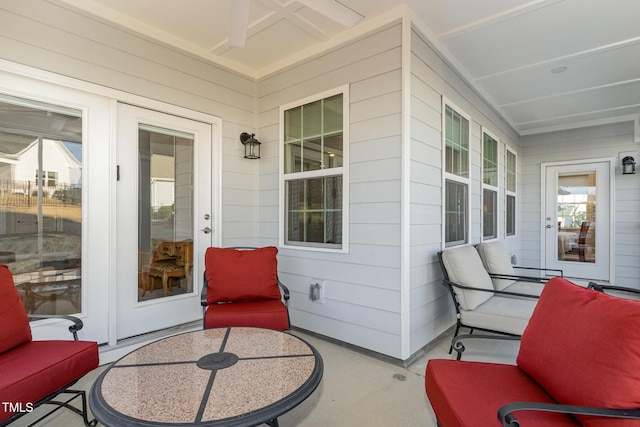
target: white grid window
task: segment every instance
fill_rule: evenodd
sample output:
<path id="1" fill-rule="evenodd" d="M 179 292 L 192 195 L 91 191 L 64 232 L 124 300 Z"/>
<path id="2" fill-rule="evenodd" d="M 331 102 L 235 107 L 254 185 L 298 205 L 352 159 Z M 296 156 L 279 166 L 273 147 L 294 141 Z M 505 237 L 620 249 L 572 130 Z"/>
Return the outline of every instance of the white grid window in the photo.
<path id="1" fill-rule="evenodd" d="M 516 233 L 516 218 L 517 184 L 516 180 L 517 174 L 517 158 L 515 153 L 508 149 L 507 148 L 506 159 L 506 236 L 514 236 Z"/>
<path id="2" fill-rule="evenodd" d="M 282 220 L 284 233 L 281 238 L 281 244 L 288 246 L 342 250 L 346 247 L 347 192 L 345 179 L 348 145 L 346 136 L 348 99 L 346 86 L 337 90 L 281 107 L 282 139 L 282 161 L 283 215 Z"/>
<path id="3" fill-rule="evenodd" d="M 498 157 L 498 153 L 499 147 L 498 140 L 483 129 L 482 136 L 483 170 L 483 188 L 482 207 L 483 227 L 482 225 L 483 235 L 483 240 L 488 240 L 498 238 Z"/>
<path id="4" fill-rule="evenodd" d="M 469 239 L 469 201 L 470 193 L 469 189 L 470 183 L 469 177 L 470 165 L 469 147 L 470 131 L 470 122 L 468 117 L 448 102 L 444 100 L 443 109 L 443 116 L 444 173 L 445 177 L 444 190 L 444 228 L 445 246 L 453 246 L 467 243 Z"/>

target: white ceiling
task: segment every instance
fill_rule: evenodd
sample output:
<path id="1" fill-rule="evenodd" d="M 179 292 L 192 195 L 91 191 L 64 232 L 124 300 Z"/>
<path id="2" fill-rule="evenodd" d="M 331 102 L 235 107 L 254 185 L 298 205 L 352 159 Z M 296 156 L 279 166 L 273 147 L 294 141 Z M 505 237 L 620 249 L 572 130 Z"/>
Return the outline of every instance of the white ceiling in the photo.
<path id="1" fill-rule="evenodd" d="M 354 28 L 347 28 L 294 0 L 251 0 L 246 44 L 244 48 L 229 48 L 228 43 L 232 0 L 54 0 L 77 8 L 191 53 L 255 77 L 265 75 L 295 61 L 329 48 L 406 14 L 414 18 L 418 26 L 469 83 L 522 135 L 595 124 L 638 119 L 640 113 L 640 0 L 340 0 L 341 3 L 364 17 Z M 552 71 L 566 66 L 561 74 Z"/>

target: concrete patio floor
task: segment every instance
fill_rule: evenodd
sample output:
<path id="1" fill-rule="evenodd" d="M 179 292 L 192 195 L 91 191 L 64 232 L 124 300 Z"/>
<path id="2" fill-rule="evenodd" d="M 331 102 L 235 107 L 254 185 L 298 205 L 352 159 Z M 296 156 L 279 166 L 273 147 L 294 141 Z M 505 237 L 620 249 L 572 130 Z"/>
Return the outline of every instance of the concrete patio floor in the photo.
<path id="1" fill-rule="evenodd" d="M 424 374 L 427 360 L 434 358 L 455 358 L 448 353 L 451 333 L 444 334 L 432 345 L 427 353 L 407 368 L 397 365 L 301 331 L 294 330 L 292 333 L 306 340 L 321 353 L 324 363 L 324 375 L 320 386 L 305 402 L 278 418 L 280 427 L 375 426 L 407 426 L 436 427 L 436 422 L 424 390 Z M 465 343 L 467 348 L 463 360 L 487 361 L 514 364 L 519 345 L 518 341 L 470 340 Z M 60 410 L 54 415 L 41 422 L 38 426 L 57 427 L 80 427 L 84 425 L 80 417 L 67 410 Z M 83 378 L 75 387 L 89 390 L 96 378 L 107 366 L 102 366 Z M 24 427 L 34 421 L 45 407 L 38 409 L 13 423 L 10 427 Z"/>

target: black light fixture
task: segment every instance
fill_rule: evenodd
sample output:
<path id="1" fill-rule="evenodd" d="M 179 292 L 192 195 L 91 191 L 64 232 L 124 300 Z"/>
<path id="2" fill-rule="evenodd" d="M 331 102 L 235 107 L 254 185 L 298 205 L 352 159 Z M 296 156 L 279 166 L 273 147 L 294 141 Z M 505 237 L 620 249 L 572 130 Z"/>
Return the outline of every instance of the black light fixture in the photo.
<path id="1" fill-rule="evenodd" d="M 261 142 L 254 138 L 256 134 L 250 134 L 244 131 L 240 136 L 240 140 L 245 148 L 245 153 L 244 158 L 251 159 L 260 159 L 260 150 Z"/>
<path id="2" fill-rule="evenodd" d="M 634 158 L 630 156 L 627 156 L 623 158 L 622 163 L 622 173 L 625 174 L 635 174 L 635 167 L 636 163 Z"/>

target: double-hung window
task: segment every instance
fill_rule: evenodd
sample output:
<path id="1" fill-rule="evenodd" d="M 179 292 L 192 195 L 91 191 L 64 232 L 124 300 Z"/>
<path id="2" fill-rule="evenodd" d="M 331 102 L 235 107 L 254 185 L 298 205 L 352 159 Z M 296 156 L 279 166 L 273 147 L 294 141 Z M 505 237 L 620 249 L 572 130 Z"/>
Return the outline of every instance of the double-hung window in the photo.
<path id="1" fill-rule="evenodd" d="M 517 197 L 516 176 L 517 158 L 515 153 L 508 149 L 507 148 L 506 159 L 506 232 L 506 236 L 514 236 L 516 233 L 516 195 Z"/>
<path id="2" fill-rule="evenodd" d="M 498 237 L 498 173 L 498 152 L 499 146 L 497 138 L 496 138 L 483 129 L 482 133 L 483 173 L 483 194 L 482 196 L 483 240 L 494 239 Z"/>
<path id="3" fill-rule="evenodd" d="M 333 250 L 345 250 L 347 246 L 347 163 L 348 91 L 346 86 L 314 97 L 281 107 L 282 162 L 282 171 L 283 207 L 281 244 L 285 246 L 309 247 Z"/>
<path id="4" fill-rule="evenodd" d="M 469 153 L 470 127 L 470 121 L 460 110 L 445 101 L 443 108 L 444 116 L 443 121 L 444 169 L 444 226 L 445 246 L 452 246 L 467 243 L 469 239 L 470 157 Z"/>

